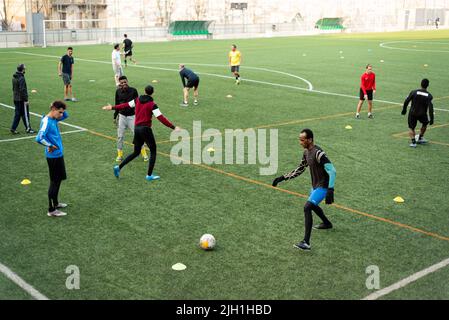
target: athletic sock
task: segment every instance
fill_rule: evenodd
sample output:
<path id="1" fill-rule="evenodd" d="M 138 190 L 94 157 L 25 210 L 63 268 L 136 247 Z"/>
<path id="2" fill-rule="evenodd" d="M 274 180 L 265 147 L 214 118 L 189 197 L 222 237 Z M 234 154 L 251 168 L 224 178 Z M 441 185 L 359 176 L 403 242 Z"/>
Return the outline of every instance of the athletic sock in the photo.
<path id="1" fill-rule="evenodd" d="M 331 223 L 327 218 L 324 213 L 324 212 L 319 206 L 315 205 L 312 209 L 318 216 L 323 222 L 324 224 L 328 225 L 332 224 Z"/>
<path id="2" fill-rule="evenodd" d="M 313 222 L 312 212 L 310 208 L 306 208 L 304 209 L 305 221 L 305 230 L 304 241 L 308 244 L 310 244 L 310 240 Z"/>

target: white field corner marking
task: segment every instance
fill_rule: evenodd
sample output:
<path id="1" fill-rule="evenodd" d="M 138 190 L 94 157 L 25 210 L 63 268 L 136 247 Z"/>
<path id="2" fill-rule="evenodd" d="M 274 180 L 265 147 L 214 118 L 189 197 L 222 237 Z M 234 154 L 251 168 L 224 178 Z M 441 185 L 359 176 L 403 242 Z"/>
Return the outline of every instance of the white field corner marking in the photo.
<path id="1" fill-rule="evenodd" d="M 418 272 L 385 288 L 384 288 L 373 293 L 362 299 L 363 300 L 375 300 L 394 291 L 404 287 L 413 282 L 427 275 L 436 271 L 449 265 L 449 258 L 440 262 Z"/>

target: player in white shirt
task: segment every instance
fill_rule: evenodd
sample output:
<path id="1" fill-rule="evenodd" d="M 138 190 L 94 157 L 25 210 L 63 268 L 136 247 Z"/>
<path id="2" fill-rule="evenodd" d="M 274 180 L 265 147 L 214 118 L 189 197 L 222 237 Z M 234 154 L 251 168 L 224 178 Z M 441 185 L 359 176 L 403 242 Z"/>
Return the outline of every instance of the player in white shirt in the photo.
<path id="1" fill-rule="evenodd" d="M 121 64 L 121 56 L 120 47 L 119 43 L 114 45 L 114 49 L 112 52 L 112 65 L 115 76 L 115 80 L 116 86 L 117 88 L 120 84 L 119 79 L 123 75 L 123 70 Z"/>

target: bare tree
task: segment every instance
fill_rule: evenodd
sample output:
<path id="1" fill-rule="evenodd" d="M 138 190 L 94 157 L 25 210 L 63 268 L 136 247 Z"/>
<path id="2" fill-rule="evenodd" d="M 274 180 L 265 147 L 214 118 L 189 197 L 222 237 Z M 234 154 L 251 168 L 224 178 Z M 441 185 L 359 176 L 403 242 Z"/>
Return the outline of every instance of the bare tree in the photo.
<path id="1" fill-rule="evenodd" d="M 39 13 L 43 13 L 46 18 L 47 18 L 51 15 L 52 7 L 52 1 L 50 0 L 34 0 L 33 3 L 34 12 Z"/>
<path id="2" fill-rule="evenodd" d="M 157 20 L 156 25 L 161 26 L 168 26 L 171 20 L 172 12 L 173 14 L 175 4 L 175 0 L 156 0 L 157 14 Z"/>
<path id="3" fill-rule="evenodd" d="M 171 21 L 171 17 L 173 13 L 175 4 L 175 0 L 165 0 L 165 23 L 168 27 Z"/>
<path id="4" fill-rule="evenodd" d="M 156 20 L 156 26 L 163 26 L 164 24 L 164 10 L 162 6 L 161 0 L 156 0 L 157 13 L 155 14 L 157 15 Z"/>
<path id="5" fill-rule="evenodd" d="M 9 8 L 10 4 L 9 1 L 3 0 L 2 1 L 3 5 L 2 12 L 0 12 L 1 22 L 1 26 L 3 30 L 8 30 L 10 26 L 11 22 L 11 21 L 8 16 L 9 14 Z M 12 20 L 12 17 L 11 18 Z"/>
<path id="6" fill-rule="evenodd" d="M 196 20 L 201 20 L 206 13 L 207 9 L 207 5 L 205 0 L 194 0 L 194 7 L 196 15 Z"/>

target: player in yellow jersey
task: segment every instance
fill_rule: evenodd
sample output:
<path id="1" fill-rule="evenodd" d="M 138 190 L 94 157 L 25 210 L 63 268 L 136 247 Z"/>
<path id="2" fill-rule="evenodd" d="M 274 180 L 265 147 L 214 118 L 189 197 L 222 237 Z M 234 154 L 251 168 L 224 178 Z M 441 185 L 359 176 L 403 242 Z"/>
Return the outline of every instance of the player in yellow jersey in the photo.
<path id="1" fill-rule="evenodd" d="M 240 78 L 239 69 L 242 59 L 241 51 L 237 50 L 237 45 L 233 44 L 229 53 L 229 64 L 231 67 L 231 71 L 234 75 L 236 78 L 236 85 L 240 84 Z"/>

